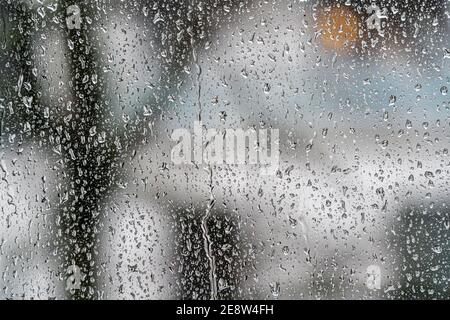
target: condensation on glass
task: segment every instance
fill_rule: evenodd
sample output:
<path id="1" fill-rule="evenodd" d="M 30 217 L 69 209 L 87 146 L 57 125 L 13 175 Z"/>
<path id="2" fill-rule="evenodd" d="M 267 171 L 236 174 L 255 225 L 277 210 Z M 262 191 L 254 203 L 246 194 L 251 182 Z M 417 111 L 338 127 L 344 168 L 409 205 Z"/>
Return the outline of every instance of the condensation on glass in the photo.
<path id="1" fill-rule="evenodd" d="M 184 1 L 1 0 L 0 29 L 0 299 L 450 299 L 449 204 L 450 74 L 449 3 L 445 0 L 358 1 L 346 0 L 238 1 L 224 0 Z"/>

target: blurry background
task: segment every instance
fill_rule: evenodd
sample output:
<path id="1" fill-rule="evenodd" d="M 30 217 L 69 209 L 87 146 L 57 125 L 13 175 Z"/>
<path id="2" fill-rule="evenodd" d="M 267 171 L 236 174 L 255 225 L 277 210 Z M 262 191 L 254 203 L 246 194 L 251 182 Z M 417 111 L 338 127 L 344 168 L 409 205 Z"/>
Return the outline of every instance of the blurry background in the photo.
<path id="1" fill-rule="evenodd" d="M 450 68 L 449 9 L 447 0 L 305 1 L 166 0 L 154 1 L 92 0 L 0 0 L 0 298 L 5 299 L 278 299 L 450 299 L 449 204 Z M 280 129 L 280 167 L 275 176 L 262 176 L 256 165 L 174 165 L 171 161 L 172 131 L 181 127 L 191 130 L 200 117 L 205 128 Z"/>

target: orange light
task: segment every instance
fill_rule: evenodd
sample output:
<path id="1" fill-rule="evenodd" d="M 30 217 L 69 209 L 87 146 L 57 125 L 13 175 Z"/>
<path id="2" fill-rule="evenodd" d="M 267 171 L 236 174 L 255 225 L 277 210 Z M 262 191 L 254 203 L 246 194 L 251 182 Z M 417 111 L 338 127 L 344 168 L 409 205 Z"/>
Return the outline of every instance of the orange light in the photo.
<path id="1" fill-rule="evenodd" d="M 359 18 L 353 11 L 344 7 L 335 7 L 324 9 L 319 18 L 319 23 L 318 25 L 322 32 L 321 40 L 324 47 L 328 49 L 338 50 L 341 51 L 349 47 L 356 42 L 358 35 L 358 24 Z"/>

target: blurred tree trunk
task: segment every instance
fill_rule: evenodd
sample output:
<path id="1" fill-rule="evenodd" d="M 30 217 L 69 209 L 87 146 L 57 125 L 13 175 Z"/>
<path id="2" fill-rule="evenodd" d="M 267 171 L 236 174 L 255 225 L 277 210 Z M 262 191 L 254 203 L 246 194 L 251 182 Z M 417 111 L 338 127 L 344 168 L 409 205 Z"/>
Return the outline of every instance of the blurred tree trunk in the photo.
<path id="1" fill-rule="evenodd" d="M 87 299 L 98 298 L 97 277 L 100 271 L 96 259 L 98 252 L 99 217 L 104 199 L 110 193 L 113 183 L 112 164 L 116 154 L 114 144 L 109 142 L 111 138 L 107 133 L 97 132 L 104 124 L 104 112 L 102 102 L 102 80 L 96 51 L 98 42 L 86 19 L 98 19 L 99 10 L 96 1 L 85 1 L 63 0 L 61 4 L 61 20 L 64 24 L 67 40 L 67 44 L 65 53 L 71 75 L 70 86 L 73 98 L 68 124 L 64 128 L 62 151 L 64 156 L 65 172 L 68 183 L 68 198 L 61 210 L 64 243 L 63 247 L 64 259 L 64 268 L 70 276 L 68 280 L 68 291 L 73 299 Z M 70 27 L 66 20 L 73 12 L 66 10 L 71 6 L 77 6 L 80 10 L 81 24 L 79 29 Z M 76 282 L 81 279 L 81 283 Z"/>
<path id="2" fill-rule="evenodd" d="M 21 141 L 37 136 L 44 127 L 48 127 L 48 122 L 44 118 L 39 105 L 39 100 L 40 94 L 37 87 L 37 79 L 34 70 L 33 38 L 37 29 L 37 14 L 32 12 L 27 6 L 22 3 L 14 3 L 6 3 L 2 10 L 2 21 L 4 36 L 2 36 L 2 46 L 4 46 L 2 54 L 6 61 L 5 66 L 5 74 L 2 75 L 2 81 L 1 90 L 3 94 L 2 97 L 6 105 L 0 111 L 1 116 L 0 133 L 17 133 Z M 6 21 L 7 17 L 10 19 L 9 23 L 10 30 L 6 30 L 8 27 Z M 10 38 L 5 37 L 8 34 Z M 11 86 L 12 82 L 15 86 Z"/>

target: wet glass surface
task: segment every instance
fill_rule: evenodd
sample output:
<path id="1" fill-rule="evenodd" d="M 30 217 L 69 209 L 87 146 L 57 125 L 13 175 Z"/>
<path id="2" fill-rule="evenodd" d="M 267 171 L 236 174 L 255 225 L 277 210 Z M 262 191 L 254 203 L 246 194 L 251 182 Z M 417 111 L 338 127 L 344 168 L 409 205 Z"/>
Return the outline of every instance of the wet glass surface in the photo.
<path id="1" fill-rule="evenodd" d="M 0 299 L 449 299 L 449 231 L 450 63 L 450 13 L 448 0 L 305 1 L 251 1 L 217 0 L 198 1 L 44 0 L 0 0 Z"/>

